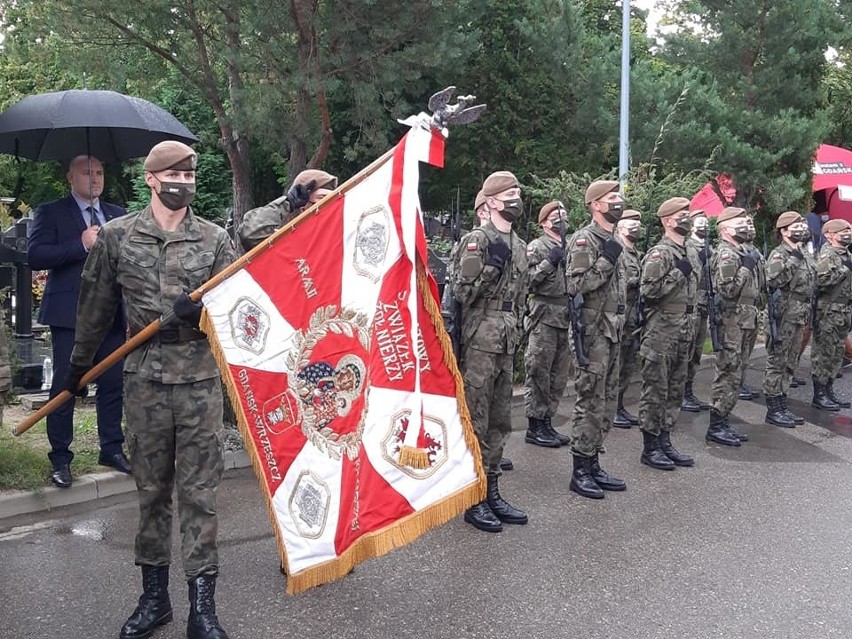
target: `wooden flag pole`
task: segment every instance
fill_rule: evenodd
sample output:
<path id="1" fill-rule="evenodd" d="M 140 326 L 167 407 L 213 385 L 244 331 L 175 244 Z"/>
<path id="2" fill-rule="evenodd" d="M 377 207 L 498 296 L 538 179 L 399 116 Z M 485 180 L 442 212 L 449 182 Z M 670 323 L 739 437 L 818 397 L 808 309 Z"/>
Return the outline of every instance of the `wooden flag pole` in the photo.
<path id="1" fill-rule="evenodd" d="M 316 214 L 321 206 L 331 202 L 335 198 L 340 197 L 374 173 L 388 161 L 396 150 L 395 146 L 368 166 L 311 206 L 259 244 L 189 294 L 190 299 L 195 302 L 208 292 L 239 271 L 283 237 L 290 233 L 306 220 Z M 170 311 L 154 321 L 86 373 L 81 379 L 78 390 L 89 384 L 131 352 L 146 342 L 158 332 L 161 326 L 169 323 L 174 317 L 174 312 Z M 40 409 L 16 425 L 11 432 L 18 437 L 74 396 L 69 390 L 63 390 Z"/>

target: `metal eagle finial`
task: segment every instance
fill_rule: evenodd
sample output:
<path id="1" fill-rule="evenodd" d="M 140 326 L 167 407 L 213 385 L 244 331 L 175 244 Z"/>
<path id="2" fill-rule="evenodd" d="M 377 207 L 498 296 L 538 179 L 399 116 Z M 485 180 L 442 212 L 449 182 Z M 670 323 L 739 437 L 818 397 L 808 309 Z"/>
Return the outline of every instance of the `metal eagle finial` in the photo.
<path id="1" fill-rule="evenodd" d="M 429 100 L 428 107 L 432 114 L 421 113 L 416 116 L 412 116 L 399 122 L 412 126 L 419 124 L 439 129 L 446 138 L 448 134 L 447 126 L 452 125 L 467 124 L 476 121 L 486 109 L 486 105 L 482 104 L 474 106 L 467 106 L 475 100 L 474 95 L 458 96 L 456 104 L 449 104 L 456 91 L 456 86 L 450 86 L 432 95 Z"/>

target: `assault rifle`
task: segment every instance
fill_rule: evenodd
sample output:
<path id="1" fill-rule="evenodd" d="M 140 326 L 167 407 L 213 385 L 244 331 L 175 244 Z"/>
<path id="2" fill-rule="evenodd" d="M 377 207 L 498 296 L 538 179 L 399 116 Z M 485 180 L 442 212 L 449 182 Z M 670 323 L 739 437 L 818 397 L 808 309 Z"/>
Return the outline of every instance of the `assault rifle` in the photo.
<path id="1" fill-rule="evenodd" d="M 441 312 L 447 333 L 450 337 L 457 361 L 460 361 L 461 356 L 462 312 L 461 306 L 453 294 L 453 265 L 452 260 L 446 272 L 441 308 Z M 456 256 L 461 236 L 460 192 L 457 188 L 457 194 L 451 216 L 451 234 L 453 242 L 453 250 L 450 256 Z"/>
<path id="2" fill-rule="evenodd" d="M 782 297 L 780 289 L 772 289 L 769 285 L 764 272 L 761 276 L 766 297 L 767 315 L 767 321 L 769 333 L 769 345 L 776 345 L 780 342 L 778 332 L 780 322 L 779 311 L 779 305 Z M 766 229 L 764 227 L 763 236 L 763 255 L 768 257 L 768 245 Z M 760 255 L 756 249 L 752 249 L 755 254 Z"/>
<path id="3" fill-rule="evenodd" d="M 560 232 L 561 246 L 565 255 L 566 263 L 563 270 L 565 294 L 568 298 L 568 313 L 571 326 L 572 338 L 577 364 L 582 368 L 587 368 L 590 364 L 585 347 L 584 324 L 582 318 L 582 312 L 584 303 L 582 294 L 578 293 L 573 296 L 569 294 L 569 280 L 567 264 L 567 233 L 566 222 L 560 218 Z"/>
<path id="4" fill-rule="evenodd" d="M 718 301 L 713 288 L 712 275 L 709 262 L 709 255 L 710 239 L 708 236 L 705 240 L 705 246 L 699 253 L 702 259 L 705 281 L 705 294 L 707 299 L 709 332 L 710 334 L 713 351 L 719 353 L 722 349 L 722 343 L 720 333 L 720 325 Z"/>
<path id="5" fill-rule="evenodd" d="M 815 339 L 818 323 L 818 313 L 819 291 L 819 286 L 815 282 L 811 300 L 811 318 L 810 316 L 811 331 L 812 339 Z"/>
<path id="6" fill-rule="evenodd" d="M 641 331 L 646 321 L 646 301 L 644 297 L 640 292 L 635 303 L 635 328 L 633 336 L 635 342 L 640 342 L 641 338 Z M 643 240 L 643 245 L 641 251 L 640 263 L 643 261 L 649 249 L 651 230 L 651 222 L 649 221 L 644 228 L 645 233 Z M 640 290 L 641 292 L 641 266 L 640 268 Z"/>

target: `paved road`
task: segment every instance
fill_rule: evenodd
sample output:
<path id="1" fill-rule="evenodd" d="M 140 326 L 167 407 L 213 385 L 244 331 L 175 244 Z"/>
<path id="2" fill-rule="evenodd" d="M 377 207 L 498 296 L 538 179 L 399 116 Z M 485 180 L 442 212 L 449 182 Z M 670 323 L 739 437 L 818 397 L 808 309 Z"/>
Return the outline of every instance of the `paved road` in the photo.
<path id="1" fill-rule="evenodd" d="M 477 532 L 458 519 L 389 555 L 363 564 L 344 580 L 294 596 L 285 596 L 270 528 L 253 475 L 247 470 L 234 472 L 223 484 L 220 501 L 222 574 L 218 599 L 222 622 L 233 638 L 502 638 L 545 639 L 567 637 L 635 638 L 680 637 L 806 638 L 847 637 L 852 633 L 852 498 L 852 411 L 830 417 L 804 407 L 810 388 L 794 391 L 793 405 L 815 422 L 791 431 L 763 425 L 764 406 L 741 402 L 737 410 L 752 441 L 739 450 L 708 445 L 702 440 L 708 414 L 683 416 L 675 444 L 698 457 L 697 467 L 665 473 L 639 465 L 640 432 L 613 430 L 604 466 L 627 479 L 629 490 L 595 503 L 567 492 L 570 458 L 567 450 L 545 450 L 523 444 L 521 432 L 514 435 L 507 450 L 517 468 L 503 477 L 503 494 L 529 511 L 531 524 L 494 535 Z M 131 497 L 0 523 L 0 638 L 114 638 L 138 596 L 139 578 L 131 556 L 137 509 Z M 172 569 L 175 621 L 154 636 L 161 639 L 185 637 L 186 597 L 179 570 Z M 748 379 L 758 386 L 764 361 L 757 359 Z M 706 398 L 710 370 L 702 370 L 698 391 Z M 837 386 L 850 396 L 851 374 Z M 561 426 L 569 411 L 569 402 L 555 425 Z M 522 413 L 516 413 L 515 427 L 523 427 Z M 635 408 L 635 388 L 628 404 Z"/>

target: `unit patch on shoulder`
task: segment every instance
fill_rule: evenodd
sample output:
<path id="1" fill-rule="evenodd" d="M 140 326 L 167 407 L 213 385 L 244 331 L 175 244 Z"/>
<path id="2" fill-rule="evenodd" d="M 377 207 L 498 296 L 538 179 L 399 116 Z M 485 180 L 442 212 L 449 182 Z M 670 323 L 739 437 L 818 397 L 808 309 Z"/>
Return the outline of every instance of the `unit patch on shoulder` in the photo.
<path id="1" fill-rule="evenodd" d="M 474 251 L 478 250 L 478 244 L 475 242 L 468 242 L 467 245 L 467 251 L 471 252 Z"/>
<path id="2" fill-rule="evenodd" d="M 576 241 L 575 245 L 579 247 L 581 247 L 586 246 L 587 242 L 585 238 L 578 238 Z"/>

